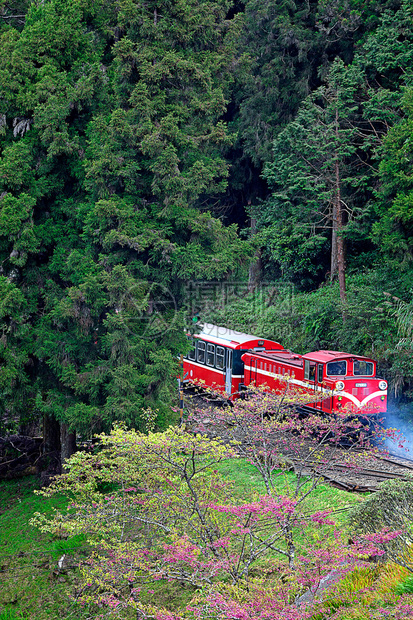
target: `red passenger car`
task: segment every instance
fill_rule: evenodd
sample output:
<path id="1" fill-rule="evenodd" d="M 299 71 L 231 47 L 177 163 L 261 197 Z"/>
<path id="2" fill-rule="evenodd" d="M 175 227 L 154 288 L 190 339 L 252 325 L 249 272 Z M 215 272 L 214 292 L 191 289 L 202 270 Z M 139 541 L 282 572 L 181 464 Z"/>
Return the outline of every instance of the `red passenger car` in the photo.
<path id="1" fill-rule="evenodd" d="M 207 386 L 216 388 L 232 400 L 239 395 L 240 384 L 244 384 L 244 365 L 241 358 L 249 350 L 253 353 L 264 352 L 269 353 L 283 350 L 283 346 L 276 342 L 211 324 L 204 324 L 202 332 L 192 338 L 193 349 L 184 357 L 184 382 L 197 382 L 202 381 Z"/>
<path id="2" fill-rule="evenodd" d="M 305 406 L 308 411 L 315 410 L 328 413 L 344 408 L 355 413 L 372 414 L 385 413 L 387 404 L 387 381 L 376 377 L 376 362 L 369 358 L 336 351 L 323 350 L 300 355 L 284 349 L 277 351 L 249 351 L 242 356 L 244 367 L 244 384 L 267 385 L 270 389 L 281 390 L 285 389 L 287 381 L 311 394 L 319 395 L 320 399 Z"/>

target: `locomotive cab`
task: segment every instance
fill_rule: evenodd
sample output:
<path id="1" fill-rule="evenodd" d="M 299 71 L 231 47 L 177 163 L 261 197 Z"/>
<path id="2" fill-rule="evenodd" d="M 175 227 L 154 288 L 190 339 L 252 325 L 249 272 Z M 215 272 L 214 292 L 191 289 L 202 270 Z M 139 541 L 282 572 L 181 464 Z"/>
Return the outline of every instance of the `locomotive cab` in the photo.
<path id="1" fill-rule="evenodd" d="M 314 386 L 314 390 L 320 393 L 320 400 L 313 404 L 313 408 L 332 411 L 344 408 L 352 412 L 370 415 L 386 411 L 387 397 L 387 382 L 376 376 L 376 363 L 373 359 L 341 352 L 323 350 L 304 355 L 304 379 Z"/>
<path id="2" fill-rule="evenodd" d="M 321 350 L 302 355 L 285 350 L 259 352 L 249 351 L 242 356 L 245 367 L 245 384 L 263 385 L 276 391 L 284 391 L 287 384 L 311 395 L 308 404 L 301 407 L 308 412 L 315 411 L 327 414 L 344 409 L 350 413 L 362 414 L 368 416 L 386 412 L 387 382 L 376 376 L 376 363 L 371 359 L 342 352 Z"/>

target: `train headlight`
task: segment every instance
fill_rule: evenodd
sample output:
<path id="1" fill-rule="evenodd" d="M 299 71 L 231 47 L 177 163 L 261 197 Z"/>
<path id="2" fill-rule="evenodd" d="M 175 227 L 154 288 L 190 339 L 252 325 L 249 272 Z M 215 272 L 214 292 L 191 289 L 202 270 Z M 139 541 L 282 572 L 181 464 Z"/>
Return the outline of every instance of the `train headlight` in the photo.
<path id="1" fill-rule="evenodd" d="M 335 386 L 336 388 L 336 390 L 341 391 L 344 389 L 345 385 L 343 381 L 337 381 Z"/>
<path id="2" fill-rule="evenodd" d="M 387 388 L 387 382 L 383 380 L 379 382 L 378 386 L 380 390 L 386 390 Z"/>

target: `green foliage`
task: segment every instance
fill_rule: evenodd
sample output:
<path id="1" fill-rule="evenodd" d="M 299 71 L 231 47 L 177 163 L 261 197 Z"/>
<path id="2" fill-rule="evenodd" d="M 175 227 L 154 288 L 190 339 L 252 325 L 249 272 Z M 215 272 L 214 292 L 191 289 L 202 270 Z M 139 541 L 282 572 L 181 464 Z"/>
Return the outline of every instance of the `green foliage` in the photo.
<path id="1" fill-rule="evenodd" d="M 238 130 L 244 156 L 250 157 L 255 165 L 272 160 L 271 146 L 281 129 L 294 118 L 300 105 L 310 92 L 320 86 L 320 76 L 326 76 L 332 59 L 341 58 L 346 64 L 351 61 L 357 45 L 363 36 L 376 28 L 379 16 L 387 2 L 336 1 L 280 2 L 249 0 L 245 3 L 245 11 L 240 38 L 241 43 L 236 76 L 238 82 L 235 89 L 235 97 L 239 107 L 233 121 Z"/>
<path id="2" fill-rule="evenodd" d="M 243 300 L 235 299 L 226 306 L 212 311 L 206 318 L 242 331 L 257 333 L 280 342 L 285 346 L 298 352 L 326 348 L 351 351 L 358 354 L 372 355 L 382 361 L 386 359 L 386 354 L 389 347 L 394 347 L 397 337 L 396 319 L 394 315 L 397 305 L 396 294 L 407 295 L 412 279 L 408 278 L 403 282 L 391 282 L 389 272 L 376 270 L 353 275 L 348 278 L 348 326 L 343 326 L 340 305 L 338 301 L 338 285 L 323 286 L 316 290 L 308 293 L 298 291 L 294 285 L 275 282 L 266 286 L 256 296 L 252 295 Z"/>
<path id="3" fill-rule="evenodd" d="M 286 279 L 305 284 L 323 276 L 330 269 L 330 276 L 334 277 L 337 267 L 337 236 L 346 237 L 347 227 L 351 225 L 351 235 L 360 242 L 361 228 L 354 223 L 364 216 L 363 208 L 366 200 L 366 183 L 370 173 L 364 152 L 372 146 L 371 134 L 363 127 L 359 90 L 362 85 L 363 77 L 357 66 L 345 67 L 342 61 L 336 60 L 332 65 L 323 85 L 308 96 L 299 109 L 295 117 L 278 136 L 274 142 L 272 161 L 267 163 L 264 174 L 273 193 L 264 205 L 255 209 L 255 214 L 264 230 L 267 251 L 271 260 Z M 330 247 L 331 251 L 330 265 L 326 264 L 325 253 Z"/>
<path id="4" fill-rule="evenodd" d="M 23 616 L 17 612 L 12 608 L 9 607 L 4 610 L 0 612 L 0 620 L 28 620 L 27 616 Z"/>
<path id="5" fill-rule="evenodd" d="M 1 425 L 9 428 L 50 415 L 84 434 L 108 428 L 116 418 L 143 429 L 142 413 L 149 404 L 157 412 L 159 428 L 171 422 L 170 407 L 176 373 L 176 357 L 185 348 L 183 308 L 187 280 L 223 280 L 245 271 L 259 246 L 267 274 L 309 289 L 323 282 L 331 269 L 326 255 L 331 250 L 332 200 L 338 184 L 331 177 L 340 158 L 340 190 L 346 213 L 344 230 L 350 270 L 375 264 L 376 246 L 408 269 L 410 258 L 409 131 L 412 45 L 411 10 L 407 2 L 313 2 L 283 3 L 247 1 L 246 6 L 225 0 L 191 0 L 155 3 L 127 0 L 114 4 L 105 0 L 52 0 L 42 3 L 1 0 L 0 13 L 0 258 L 5 296 L 2 304 L 0 349 Z M 337 341 L 360 350 L 380 351 L 389 344 L 387 322 L 374 319 L 374 328 L 385 330 L 380 342 L 373 343 L 368 327 L 374 295 L 366 292 L 362 301 L 349 299 L 352 338 L 340 328 L 334 298 L 317 302 L 318 314 L 304 306 L 306 326 L 282 301 L 259 323 L 245 304 L 248 322 L 285 343 L 296 342 L 299 348 Z M 244 208 L 247 201 L 260 231 L 252 243 L 241 240 L 235 223 L 245 225 Z M 407 376 L 407 362 L 390 348 L 398 366 L 394 376 Z M 263 162 L 271 196 L 259 176 Z"/>
<path id="6" fill-rule="evenodd" d="M 306 289 L 321 283 L 329 273 L 334 276 L 334 204 L 339 198 L 343 209 L 343 230 L 337 234 L 346 241 L 348 263 L 351 268 L 362 261 L 372 267 L 376 254 L 374 245 L 379 245 L 386 257 L 393 257 L 408 265 L 410 252 L 408 177 L 405 172 L 408 160 L 402 153 L 408 146 L 409 125 L 408 117 L 412 51 L 411 8 L 407 1 L 401 6 L 383 6 L 384 12 L 379 19 L 376 7 L 352 3 L 318 4 L 318 23 L 320 41 L 334 35 L 340 43 L 339 48 L 319 72 L 322 84 L 313 86 L 284 126 L 280 124 L 273 143 L 273 155 L 267 154 L 264 173 L 272 195 L 251 209 L 260 229 L 259 240 L 272 277 L 293 281 Z M 332 249 L 331 265 L 327 259 L 327 252 Z M 365 26 L 367 31 L 362 39 L 358 39 Z M 368 20 L 362 26 L 362 12 Z M 346 37 L 351 46 L 346 50 Z M 347 53 L 357 40 L 358 45 Z"/>
<path id="7" fill-rule="evenodd" d="M 413 226 L 411 212 L 413 180 L 410 158 L 411 153 L 410 140 L 413 129 L 412 121 L 413 99 L 413 91 L 409 88 L 405 94 L 403 104 L 405 116 L 389 133 L 383 145 L 383 155 L 380 165 L 382 184 L 379 195 L 379 206 L 381 217 L 373 229 L 373 233 L 381 244 L 381 251 L 396 263 L 405 267 L 411 264 L 413 250 L 411 241 Z"/>
<path id="8" fill-rule="evenodd" d="M 233 26 L 224 20 L 229 4 L 212 1 L 165 3 L 152 8 L 126 0 L 116 7 L 105 1 L 76 0 L 69 4 L 60 0 L 30 5 L 21 32 L 12 25 L 0 33 L 0 99 L 5 102 L 1 119 L 0 194 L 0 254 L 4 272 L 21 314 L 18 321 L 5 315 L 3 332 L 9 330 L 2 346 L 4 360 L 0 373 L 4 394 L 4 424 L 47 415 L 85 434 L 108 427 L 118 418 L 143 429 L 141 414 L 150 403 L 158 413 L 158 426 L 163 427 L 171 421 L 170 404 L 174 387 L 178 354 L 185 345 L 183 319 L 178 307 L 187 278 L 222 278 L 238 267 L 250 250 L 239 239 L 235 227 L 227 227 L 200 207 L 205 200 L 212 200 L 226 188 L 228 165 L 223 156 L 231 141 L 222 117 L 226 106 L 234 49 Z"/>
<path id="9" fill-rule="evenodd" d="M 397 585 L 395 589 L 396 594 L 402 595 L 405 594 L 413 594 L 413 574 L 408 577 L 402 582 Z"/>
<path id="10" fill-rule="evenodd" d="M 384 528 L 400 532 L 399 536 L 389 543 L 382 545 L 386 555 L 386 559 L 390 558 L 413 574 L 413 564 L 411 550 L 412 524 L 413 488 L 413 481 L 410 476 L 407 480 L 389 480 L 381 483 L 379 490 L 358 506 L 352 509 L 350 516 L 350 523 L 360 531 L 367 533 L 378 532 Z"/>
<path id="11" fill-rule="evenodd" d="M 294 4 L 290 3 L 279 3 L 250 0 L 245 4 L 245 14 L 241 36 L 240 56 L 237 74 L 240 83 L 235 93 L 239 101 L 239 116 L 236 120 L 245 153 L 257 164 L 267 159 L 270 153 L 272 139 L 278 127 L 290 120 L 301 101 L 308 92 L 309 85 L 314 76 L 315 58 L 319 50 L 317 33 L 315 27 L 315 3 L 298 2 Z"/>

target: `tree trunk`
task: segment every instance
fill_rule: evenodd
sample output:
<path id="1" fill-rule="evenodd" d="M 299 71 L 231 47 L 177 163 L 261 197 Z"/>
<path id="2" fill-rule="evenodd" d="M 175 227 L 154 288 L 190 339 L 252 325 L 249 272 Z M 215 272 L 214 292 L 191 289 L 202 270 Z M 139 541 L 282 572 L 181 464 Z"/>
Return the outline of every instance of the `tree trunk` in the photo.
<path id="1" fill-rule="evenodd" d="M 338 152 L 336 154 L 335 168 L 336 178 L 336 199 L 337 229 L 337 262 L 340 298 L 342 306 L 342 311 L 343 323 L 346 319 L 346 282 L 345 273 L 346 269 L 345 260 L 345 241 L 341 233 L 343 228 L 343 210 L 341 196 L 340 169 Z M 339 126 L 338 121 L 338 110 L 336 110 L 336 134 L 337 144 L 338 146 L 339 135 L 338 130 Z"/>
<path id="2" fill-rule="evenodd" d="M 43 420 L 43 457 L 41 460 L 41 466 L 43 482 L 47 484 L 51 476 L 61 473 L 61 454 L 60 431 L 60 424 L 56 419 L 48 415 L 44 415 Z"/>
<path id="3" fill-rule="evenodd" d="M 50 416 L 46 415 L 43 418 L 43 450 L 44 454 L 49 454 L 55 452 L 60 452 L 61 447 L 60 440 L 60 425 L 58 421 L 54 418 Z"/>
<path id="4" fill-rule="evenodd" d="M 337 242 L 337 251 L 338 273 L 339 285 L 340 295 L 340 299 L 344 307 L 346 303 L 346 286 L 345 263 L 345 243 L 343 237 L 339 234 Z"/>
<path id="5" fill-rule="evenodd" d="M 68 431 L 68 424 L 61 424 L 60 427 L 61 458 L 62 466 L 69 457 L 76 452 L 76 433 Z"/>
<path id="6" fill-rule="evenodd" d="M 345 271 L 346 273 L 345 256 L 345 241 L 341 233 L 343 226 L 343 217 L 339 179 L 339 163 L 337 159 L 336 164 L 337 186 L 336 199 L 337 221 L 337 263 L 340 299 L 342 306 L 342 311 L 343 323 L 346 319 L 346 278 Z"/>
<path id="7" fill-rule="evenodd" d="M 330 277 L 330 281 L 333 282 L 335 277 L 337 273 L 337 229 L 338 225 L 337 218 L 337 202 L 338 201 L 334 200 L 332 208 L 332 226 L 331 249 L 331 260 Z"/>

